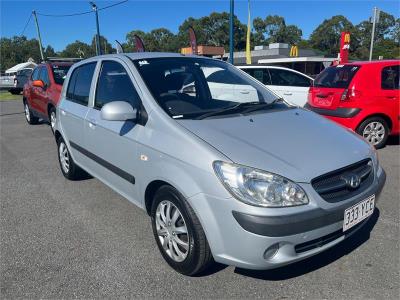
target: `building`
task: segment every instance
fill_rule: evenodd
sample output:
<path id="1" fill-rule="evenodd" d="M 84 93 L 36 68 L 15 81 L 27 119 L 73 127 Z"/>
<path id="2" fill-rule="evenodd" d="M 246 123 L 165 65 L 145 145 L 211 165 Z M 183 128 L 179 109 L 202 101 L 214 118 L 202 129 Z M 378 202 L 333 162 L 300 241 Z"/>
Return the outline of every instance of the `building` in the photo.
<path id="1" fill-rule="evenodd" d="M 198 46 L 197 47 L 197 55 L 205 56 L 208 57 L 221 58 L 224 56 L 225 52 L 224 47 L 214 46 L 210 46 L 200 45 Z M 194 54 L 192 53 L 192 49 L 191 47 L 187 47 L 185 48 L 181 48 L 181 54 L 188 55 Z"/>

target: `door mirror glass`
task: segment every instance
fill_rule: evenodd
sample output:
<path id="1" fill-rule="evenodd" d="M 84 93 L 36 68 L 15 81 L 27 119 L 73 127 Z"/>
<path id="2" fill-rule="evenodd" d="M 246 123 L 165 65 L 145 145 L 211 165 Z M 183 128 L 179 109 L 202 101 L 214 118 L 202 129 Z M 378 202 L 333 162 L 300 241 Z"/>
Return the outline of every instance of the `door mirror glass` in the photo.
<path id="1" fill-rule="evenodd" d="M 33 86 L 37 87 L 44 88 L 45 86 L 44 82 L 41 80 L 34 80 L 33 82 Z"/>
<path id="2" fill-rule="evenodd" d="M 130 103 L 123 101 L 114 101 L 106 104 L 101 108 L 101 117 L 103 120 L 114 121 L 136 121 L 137 117 L 137 109 L 134 109 Z"/>

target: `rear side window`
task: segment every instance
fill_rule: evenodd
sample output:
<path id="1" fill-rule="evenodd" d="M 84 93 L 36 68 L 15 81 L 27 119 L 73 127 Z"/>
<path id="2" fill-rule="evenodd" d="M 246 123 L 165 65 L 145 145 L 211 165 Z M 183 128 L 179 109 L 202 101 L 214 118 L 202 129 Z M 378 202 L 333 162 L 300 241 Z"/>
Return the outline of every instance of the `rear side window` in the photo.
<path id="1" fill-rule="evenodd" d="M 310 87 L 309 86 L 311 85 L 311 80 L 306 77 L 291 71 L 290 71 L 279 69 L 270 68 L 268 70 L 270 74 L 271 78 L 271 85 L 284 86 Z"/>
<path id="2" fill-rule="evenodd" d="M 89 63 L 78 67 L 74 70 L 69 81 L 67 92 L 67 97 L 70 101 L 78 103 L 78 104 L 87 105 L 88 103 L 89 96 L 92 79 L 96 64 L 94 61 L 93 63 Z"/>
<path id="3" fill-rule="evenodd" d="M 46 67 L 42 67 L 39 75 L 40 81 L 41 79 L 44 83 L 44 84 L 48 86 L 50 83 L 47 69 Z"/>
<path id="4" fill-rule="evenodd" d="M 314 82 L 314 87 L 337 88 L 347 88 L 355 75 L 360 68 L 360 66 L 348 65 L 338 65 L 336 66 L 332 66 L 327 68 L 321 73 L 317 76 Z"/>
<path id="5" fill-rule="evenodd" d="M 382 69 L 381 76 L 381 88 L 386 90 L 390 90 L 399 89 L 400 83 L 399 72 L 400 74 L 400 66 L 398 65 L 396 66 L 389 66 Z"/>
<path id="6" fill-rule="evenodd" d="M 110 102 L 117 101 L 124 101 L 130 103 L 133 107 L 138 108 L 140 105 L 140 99 L 132 82 L 124 67 L 119 63 L 112 61 L 103 62 L 97 85 L 96 92 L 95 103 L 94 107 L 101 109 L 102 106 Z"/>
<path id="7" fill-rule="evenodd" d="M 38 80 L 39 78 L 39 70 L 40 68 L 38 67 L 36 68 L 35 68 L 33 72 L 31 77 L 32 81 Z"/>

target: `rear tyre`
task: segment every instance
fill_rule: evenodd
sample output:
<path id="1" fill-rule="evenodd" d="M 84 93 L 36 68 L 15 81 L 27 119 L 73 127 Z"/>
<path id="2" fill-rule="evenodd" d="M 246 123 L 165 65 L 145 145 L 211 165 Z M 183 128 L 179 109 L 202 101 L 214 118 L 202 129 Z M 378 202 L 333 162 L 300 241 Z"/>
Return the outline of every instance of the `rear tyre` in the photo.
<path id="1" fill-rule="evenodd" d="M 54 134 L 55 130 L 56 122 L 56 109 L 53 107 L 51 107 L 48 113 L 49 117 L 49 120 L 52 133 Z"/>
<path id="2" fill-rule="evenodd" d="M 187 275 L 192 276 L 200 273 L 209 267 L 213 262 L 212 255 L 205 234 L 199 221 L 193 210 L 183 197 L 177 190 L 170 186 L 162 186 L 156 193 L 152 205 L 151 212 L 151 216 L 153 232 L 158 247 L 163 257 L 170 266 L 178 272 Z"/>
<path id="3" fill-rule="evenodd" d="M 21 93 L 21 89 L 12 89 L 8 91 L 10 92 L 10 93 L 14 95 L 19 95 Z"/>
<path id="4" fill-rule="evenodd" d="M 390 132 L 389 127 L 387 123 L 383 118 L 379 117 L 372 117 L 363 121 L 359 126 L 356 131 L 360 135 L 368 142 L 372 145 L 377 149 L 384 147 L 388 138 Z"/>
<path id="5" fill-rule="evenodd" d="M 67 146 L 63 138 L 59 137 L 57 141 L 58 150 L 57 152 L 61 171 L 65 178 L 69 179 L 70 180 L 78 180 L 82 178 L 83 178 L 86 173 L 80 168 L 76 165 L 71 156 Z"/>
<path id="6" fill-rule="evenodd" d="M 33 115 L 33 114 L 27 102 L 28 101 L 24 101 L 24 111 L 26 120 L 28 124 L 33 125 L 38 123 L 39 120 L 40 119 Z"/>

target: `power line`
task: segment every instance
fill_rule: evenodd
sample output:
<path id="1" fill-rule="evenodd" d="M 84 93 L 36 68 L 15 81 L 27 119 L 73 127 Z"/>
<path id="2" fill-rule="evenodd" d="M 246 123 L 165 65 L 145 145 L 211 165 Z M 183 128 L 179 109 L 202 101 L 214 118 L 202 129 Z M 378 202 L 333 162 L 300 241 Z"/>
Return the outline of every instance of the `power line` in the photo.
<path id="1" fill-rule="evenodd" d="M 47 14 L 37 13 L 37 15 L 48 17 L 70 17 L 83 15 L 93 13 L 93 11 L 91 10 L 89 11 L 80 12 L 69 14 Z M 99 10 L 103 10 L 122 4 L 129 1 L 128 0 L 124 0 L 117 3 L 112 4 L 98 9 Z"/>
<path id="2" fill-rule="evenodd" d="M 21 36 L 23 36 L 23 34 L 24 34 L 27 27 L 32 17 L 32 12 L 29 16 L 29 17 L 21 33 Z"/>

